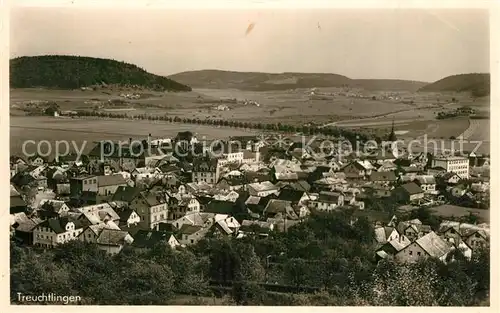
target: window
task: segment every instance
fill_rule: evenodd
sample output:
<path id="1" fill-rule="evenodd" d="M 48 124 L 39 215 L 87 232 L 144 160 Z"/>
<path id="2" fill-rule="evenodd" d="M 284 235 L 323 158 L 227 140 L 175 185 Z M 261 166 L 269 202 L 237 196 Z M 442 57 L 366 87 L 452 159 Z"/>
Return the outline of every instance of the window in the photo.
<path id="1" fill-rule="evenodd" d="M 192 238 L 191 241 L 192 245 L 194 242 L 194 240 Z"/>
<path id="2" fill-rule="evenodd" d="M 417 252 L 417 256 L 421 256 L 421 252 Z"/>
<path id="3" fill-rule="evenodd" d="M 410 255 L 412 255 L 412 251 L 410 249 L 409 254 Z"/>

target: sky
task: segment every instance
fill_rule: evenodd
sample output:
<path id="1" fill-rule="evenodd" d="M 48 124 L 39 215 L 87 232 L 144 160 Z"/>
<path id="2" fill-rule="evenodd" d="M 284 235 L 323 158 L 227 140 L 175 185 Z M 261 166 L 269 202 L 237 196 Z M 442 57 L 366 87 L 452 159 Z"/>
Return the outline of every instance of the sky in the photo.
<path id="1" fill-rule="evenodd" d="M 335 73 L 354 78 L 404 79 L 431 82 L 450 75 L 475 72 L 489 72 L 489 19 L 487 10 L 459 9 L 425 10 L 419 9 L 336 9 L 294 10 L 288 9 L 234 10 L 126 9 L 52 8 L 12 8 L 10 19 L 10 57 L 57 54 L 110 58 L 135 64 L 155 74 L 168 75 L 184 71 L 210 69 L 263 72 L 306 72 Z"/>

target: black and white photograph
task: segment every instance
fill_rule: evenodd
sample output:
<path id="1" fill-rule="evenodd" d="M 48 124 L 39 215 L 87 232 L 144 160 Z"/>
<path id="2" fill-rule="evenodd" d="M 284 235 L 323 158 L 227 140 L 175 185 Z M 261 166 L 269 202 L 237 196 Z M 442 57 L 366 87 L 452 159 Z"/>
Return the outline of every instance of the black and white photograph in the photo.
<path id="1" fill-rule="evenodd" d="M 285 306 L 490 307 L 490 165 L 490 85 L 492 8 L 424 8 L 400 6 L 380 8 L 235 6 L 192 8 L 145 5 L 82 6 L 76 5 L 47 6 L 25 5 L 20 1 L 9 6 L 8 81 L 8 118 L 10 174 L 9 249 L 10 305 L 96 305 L 205 306 Z"/>

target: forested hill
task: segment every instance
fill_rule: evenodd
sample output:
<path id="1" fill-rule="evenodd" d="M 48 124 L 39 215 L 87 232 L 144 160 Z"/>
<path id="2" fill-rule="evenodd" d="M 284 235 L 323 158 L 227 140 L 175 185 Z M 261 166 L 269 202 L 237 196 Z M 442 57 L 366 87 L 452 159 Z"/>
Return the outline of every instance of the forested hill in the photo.
<path id="1" fill-rule="evenodd" d="M 490 94 L 490 73 L 473 73 L 469 74 L 462 74 L 449 76 L 423 87 L 418 91 L 439 92 L 447 91 L 464 92 L 471 92 L 472 96 L 479 97 L 486 96 Z"/>
<path id="2" fill-rule="evenodd" d="M 21 88 L 40 87 L 70 89 L 90 86 L 100 84 L 128 86 L 136 85 L 142 88 L 173 91 L 191 91 L 191 87 L 177 82 L 171 79 L 149 73 L 135 65 L 108 59 L 74 56 L 50 55 L 44 56 L 21 57 L 10 60 L 10 83 L 12 88 Z"/>

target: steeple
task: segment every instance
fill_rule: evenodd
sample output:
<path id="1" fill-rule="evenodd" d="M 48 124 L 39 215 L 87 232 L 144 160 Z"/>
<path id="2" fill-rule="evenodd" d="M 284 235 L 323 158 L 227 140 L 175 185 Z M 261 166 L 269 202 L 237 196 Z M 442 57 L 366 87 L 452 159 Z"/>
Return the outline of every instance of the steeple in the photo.
<path id="1" fill-rule="evenodd" d="M 394 118 L 392 121 L 392 125 L 390 135 L 389 133 L 388 141 L 393 142 L 397 141 L 397 140 L 394 129 Z"/>

